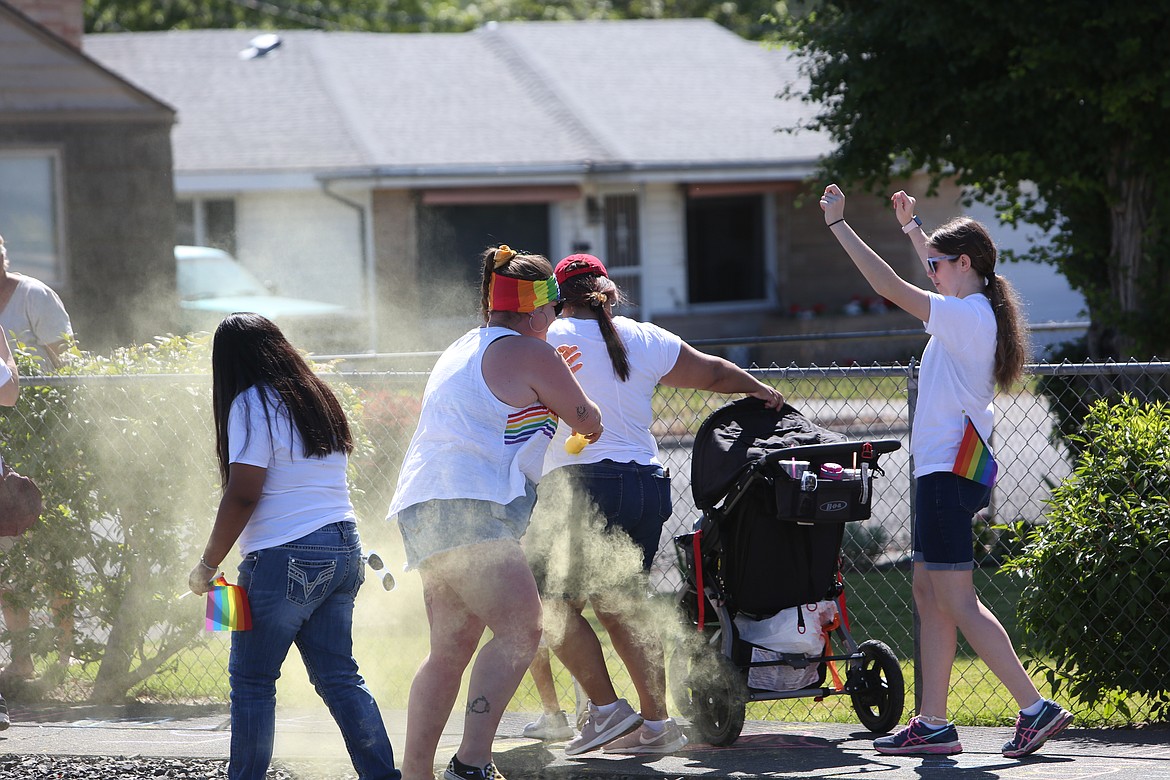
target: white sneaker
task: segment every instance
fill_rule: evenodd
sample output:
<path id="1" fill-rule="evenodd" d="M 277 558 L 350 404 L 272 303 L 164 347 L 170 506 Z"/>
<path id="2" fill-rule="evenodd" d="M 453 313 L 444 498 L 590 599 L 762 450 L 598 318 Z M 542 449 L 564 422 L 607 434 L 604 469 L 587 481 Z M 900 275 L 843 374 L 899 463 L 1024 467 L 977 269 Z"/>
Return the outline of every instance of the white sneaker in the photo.
<path id="1" fill-rule="evenodd" d="M 618 699 L 616 708 L 608 715 L 603 715 L 596 706 L 590 701 L 588 717 L 581 729 L 581 734 L 565 748 L 566 755 L 572 756 L 591 751 L 634 730 L 642 723 L 643 719 L 624 699 Z"/>
<path id="2" fill-rule="evenodd" d="M 625 735 L 608 743 L 602 748 L 605 753 L 635 754 L 670 754 L 680 749 L 689 742 L 675 721 L 671 718 L 667 720 L 664 728 L 660 731 L 655 731 L 644 724 Z"/>
<path id="3" fill-rule="evenodd" d="M 523 736 L 544 741 L 558 741 L 572 738 L 577 731 L 568 723 L 567 716 L 563 710 L 553 713 L 543 713 L 538 720 L 526 724 L 523 730 Z"/>

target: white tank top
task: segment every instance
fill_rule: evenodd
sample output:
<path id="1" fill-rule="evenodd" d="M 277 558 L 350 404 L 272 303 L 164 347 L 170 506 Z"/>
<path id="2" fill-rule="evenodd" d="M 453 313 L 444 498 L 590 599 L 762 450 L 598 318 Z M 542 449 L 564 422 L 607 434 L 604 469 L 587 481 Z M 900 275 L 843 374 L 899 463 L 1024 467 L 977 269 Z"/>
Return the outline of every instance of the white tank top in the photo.
<path id="1" fill-rule="evenodd" d="M 433 499 L 476 499 L 505 504 L 525 494 L 526 481 L 539 482 L 545 452 L 556 429 L 557 417 L 540 402 L 524 408 L 511 407 L 494 396 L 482 374 L 482 358 L 487 347 L 501 337 L 524 337 L 510 329 L 492 326 L 471 330 L 447 348 L 434 367 L 424 393 L 419 423 L 403 462 L 395 493 L 388 511 L 388 519 L 409 506 Z"/>

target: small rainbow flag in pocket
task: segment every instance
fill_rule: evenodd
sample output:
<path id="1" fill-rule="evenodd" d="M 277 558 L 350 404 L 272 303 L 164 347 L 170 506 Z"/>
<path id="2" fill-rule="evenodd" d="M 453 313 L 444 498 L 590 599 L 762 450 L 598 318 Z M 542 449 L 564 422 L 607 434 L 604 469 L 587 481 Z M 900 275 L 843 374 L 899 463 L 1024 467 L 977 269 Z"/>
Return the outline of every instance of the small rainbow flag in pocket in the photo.
<path id="1" fill-rule="evenodd" d="M 221 573 L 213 581 L 213 587 L 207 594 L 206 621 L 205 627 L 207 631 L 240 630 L 249 630 L 252 626 L 250 609 L 246 593 L 242 587 L 228 583 Z"/>
<path id="2" fill-rule="evenodd" d="M 952 470 L 956 474 L 990 487 L 995 483 L 998 467 L 990 450 L 974 426 L 969 417 L 964 416 L 966 423 L 963 437 Z"/>

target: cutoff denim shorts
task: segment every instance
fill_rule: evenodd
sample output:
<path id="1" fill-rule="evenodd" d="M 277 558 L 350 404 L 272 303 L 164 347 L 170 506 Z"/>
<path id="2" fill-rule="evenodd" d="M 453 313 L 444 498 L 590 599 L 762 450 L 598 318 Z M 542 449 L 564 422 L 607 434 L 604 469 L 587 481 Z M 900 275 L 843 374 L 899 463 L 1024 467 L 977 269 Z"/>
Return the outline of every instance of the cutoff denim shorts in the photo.
<path id="1" fill-rule="evenodd" d="M 482 542 L 501 540 L 519 541 L 527 530 L 536 500 L 536 487 L 531 481 L 526 481 L 525 494 L 504 505 L 489 501 L 473 499 L 439 499 L 427 501 L 407 507 L 398 513 L 398 522 L 403 539 L 407 561 L 406 570 L 418 568 L 425 560 L 439 553 Z"/>
<path id="2" fill-rule="evenodd" d="M 924 563 L 926 570 L 955 571 L 974 569 L 972 522 L 975 513 L 989 504 L 991 488 L 950 472 L 935 472 L 916 478 L 916 514 L 913 537 L 913 559 L 915 563 Z"/>

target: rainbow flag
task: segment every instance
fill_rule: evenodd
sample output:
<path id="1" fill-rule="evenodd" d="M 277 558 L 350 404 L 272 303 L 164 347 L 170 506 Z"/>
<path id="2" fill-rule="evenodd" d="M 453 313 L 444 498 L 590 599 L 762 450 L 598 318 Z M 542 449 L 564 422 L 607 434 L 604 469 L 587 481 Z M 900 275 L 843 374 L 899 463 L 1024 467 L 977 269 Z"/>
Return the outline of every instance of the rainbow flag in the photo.
<path id="1" fill-rule="evenodd" d="M 205 628 L 209 631 L 234 630 L 249 630 L 252 626 L 251 615 L 246 593 L 240 586 L 228 583 L 221 573 L 214 581 L 214 586 L 207 594 L 206 621 Z"/>
<path id="2" fill-rule="evenodd" d="M 994 485 L 998 468 L 990 450 L 968 417 L 964 416 L 966 423 L 964 434 L 952 470 L 956 474 L 988 486 Z"/>

